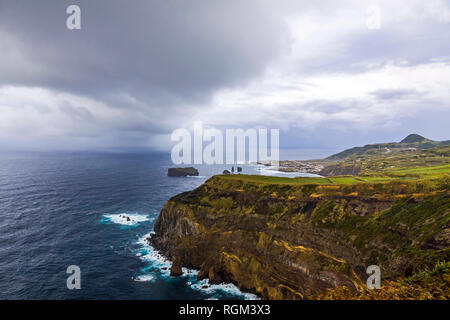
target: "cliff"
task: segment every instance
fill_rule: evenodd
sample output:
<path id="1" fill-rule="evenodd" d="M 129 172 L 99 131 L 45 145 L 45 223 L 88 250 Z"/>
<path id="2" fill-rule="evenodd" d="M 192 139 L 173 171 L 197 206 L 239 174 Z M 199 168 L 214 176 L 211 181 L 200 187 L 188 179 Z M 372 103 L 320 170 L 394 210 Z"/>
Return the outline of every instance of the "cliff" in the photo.
<path id="1" fill-rule="evenodd" d="M 399 277 L 407 277 L 434 265 L 439 261 L 449 261 L 450 225 L 450 203 L 448 178 L 336 184 L 328 180 L 273 178 L 239 175 L 213 177 L 197 189 L 177 195 L 166 202 L 154 226 L 155 234 L 147 240 L 163 254 L 173 260 L 173 274 L 178 274 L 181 266 L 199 269 L 199 278 L 209 278 L 212 283 L 232 282 L 244 290 L 253 292 L 265 299 L 303 299 L 313 297 L 331 288 L 343 287 L 352 292 L 360 291 L 365 285 L 367 266 L 375 264 L 381 267 L 383 279 L 395 280 Z"/>

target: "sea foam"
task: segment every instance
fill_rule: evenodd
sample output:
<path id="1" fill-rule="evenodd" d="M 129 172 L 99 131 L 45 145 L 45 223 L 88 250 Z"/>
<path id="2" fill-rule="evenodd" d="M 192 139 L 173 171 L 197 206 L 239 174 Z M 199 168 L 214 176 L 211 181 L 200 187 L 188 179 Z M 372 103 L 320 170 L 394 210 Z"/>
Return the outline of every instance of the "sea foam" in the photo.
<path id="1" fill-rule="evenodd" d="M 254 294 L 242 292 L 238 287 L 230 283 L 214 284 L 210 284 L 208 279 L 197 281 L 198 270 L 190 269 L 183 267 L 182 270 L 183 273 L 181 277 L 187 277 L 187 285 L 194 290 L 196 290 L 212 296 L 208 299 L 215 299 L 224 294 L 243 298 L 247 300 L 258 300 L 259 298 Z M 151 264 L 148 269 L 150 270 L 154 269 L 158 269 L 163 278 L 170 278 L 170 269 L 172 265 L 171 261 L 160 254 L 148 242 L 148 238 L 155 232 L 152 232 L 141 237 L 137 242 L 137 244 L 141 245 L 141 250 L 136 254 L 142 260 Z M 143 276 L 139 276 L 140 279 Z"/>
<path id="2" fill-rule="evenodd" d="M 191 284 L 191 288 L 210 294 L 215 295 L 213 294 L 221 293 L 243 298 L 246 300 L 260 300 L 255 294 L 242 292 L 238 287 L 231 283 L 209 284 L 209 279 L 204 279 Z"/>
<path id="3" fill-rule="evenodd" d="M 163 256 L 148 243 L 147 239 L 151 236 L 153 232 L 143 236 L 138 239 L 137 244 L 141 246 L 141 250 L 136 254 L 142 260 L 146 262 L 150 263 L 151 268 L 158 269 L 162 276 L 170 277 L 170 269 L 172 265 L 171 261 Z"/>
<path id="4" fill-rule="evenodd" d="M 147 274 L 143 274 L 145 275 L 141 275 L 135 278 L 134 277 L 134 281 L 142 282 L 146 282 L 154 280 L 154 279 L 153 275 Z"/>
<path id="5" fill-rule="evenodd" d="M 149 218 L 149 216 L 147 215 L 143 215 L 135 213 L 121 213 L 119 214 L 107 214 L 103 215 L 104 219 L 101 221 L 106 222 L 110 222 L 122 225 L 129 226 L 137 226 L 138 224 L 142 222 L 154 220 L 153 218 Z"/>

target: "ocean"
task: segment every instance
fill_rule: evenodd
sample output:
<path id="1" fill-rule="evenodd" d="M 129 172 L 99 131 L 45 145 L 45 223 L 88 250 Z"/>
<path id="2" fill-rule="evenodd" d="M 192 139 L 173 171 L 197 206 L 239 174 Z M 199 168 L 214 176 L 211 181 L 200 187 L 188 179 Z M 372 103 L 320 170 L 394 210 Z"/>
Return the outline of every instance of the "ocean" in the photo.
<path id="1" fill-rule="evenodd" d="M 170 261 L 166 260 L 143 240 L 153 231 L 153 225 L 165 201 L 176 194 L 196 188 L 212 175 L 220 173 L 232 166 L 197 166 L 201 176 L 177 178 L 167 176 L 167 169 L 174 166 L 167 154 L 76 153 L 16 153 L 0 154 L 0 299 L 256 299 L 253 294 L 242 292 L 232 284 L 210 285 L 207 280 L 197 281 L 197 271 L 185 269 L 182 277 L 170 277 Z M 69 275 L 65 272 L 70 265 L 80 266 L 81 274 L 81 290 L 68 290 L 66 282 Z M 280 175 L 275 170 L 255 165 L 245 165 L 242 173 Z"/>

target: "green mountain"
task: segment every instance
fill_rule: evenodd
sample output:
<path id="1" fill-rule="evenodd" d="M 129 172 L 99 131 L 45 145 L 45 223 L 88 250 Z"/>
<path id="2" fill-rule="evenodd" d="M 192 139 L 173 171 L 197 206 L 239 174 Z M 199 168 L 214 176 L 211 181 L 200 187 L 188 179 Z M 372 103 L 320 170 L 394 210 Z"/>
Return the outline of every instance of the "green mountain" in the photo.
<path id="1" fill-rule="evenodd" d="M 417 134 L 410 134 L 401 141 L 399 142 L 402 143 L 409 143 L 422 142 L 426 140 L 431 141 Z"/>
<path id="2" fill-rule="evenodd" d="M 355 147 L 351 148 L 330 156 L 325 160 L 342 160 L 353 156 L 368 155 L 380 155 L 389 153 L 394 152 L 398 152 L 419 149 L 419 150 L 428 149 L 439 146 L 450 146 L 450 140 L 442 141 L 434 141 L 423 137 L 417 134 L 410 134 L 399 142 L 381 143 L 374 144 L 370 144 L 360 147 Z"/>

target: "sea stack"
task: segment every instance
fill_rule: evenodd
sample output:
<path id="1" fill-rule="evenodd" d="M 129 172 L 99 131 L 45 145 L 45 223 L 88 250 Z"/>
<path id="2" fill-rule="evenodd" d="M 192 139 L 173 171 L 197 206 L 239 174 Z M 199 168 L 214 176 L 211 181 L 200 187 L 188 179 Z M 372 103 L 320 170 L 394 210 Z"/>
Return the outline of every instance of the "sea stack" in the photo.
<path id="1" fill-rule="evenodd" d="M 177 177 L 196 176 L 200 175 L 199 174 L 198 170 L 196 168 L 192 167 L 186 167 L 184 168 L 169 168 L 168 171 L 168 176 Z"/>

